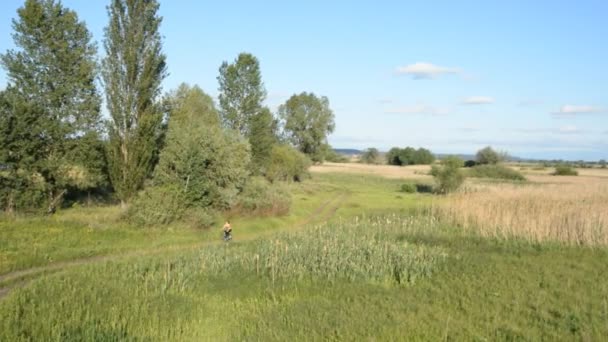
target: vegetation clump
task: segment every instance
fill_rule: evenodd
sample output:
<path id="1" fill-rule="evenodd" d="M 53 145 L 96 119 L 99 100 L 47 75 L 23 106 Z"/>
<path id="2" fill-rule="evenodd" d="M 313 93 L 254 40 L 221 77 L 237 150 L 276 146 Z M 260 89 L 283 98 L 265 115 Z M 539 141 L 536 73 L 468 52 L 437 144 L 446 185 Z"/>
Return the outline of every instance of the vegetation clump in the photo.
<path id="1" fill-rule="evenodd" d="M 257 216 L 284 215 L 288 213 L 292 202 L 291 194 L 287 185 L 282 182 L 271 183 L 263 177 L 251 177 L 248 181 L 239 197 L 239 201 L 237 205 L 238 210 L 246 214 L 253 214 Z"/>
<path id="2" fill-rule="evenodd" d="M 552 174 L 556 176 L 577 176 L 579 172 L 575 170 L 575 169 L 568 165 L 559 165 L 555 167 L 555 171 Z"/>
<path id="3" fill-rule="evenodd" d="M 503 180 L 524 181 L 527 179 L 518 171 L 502 165 L 494 165 L 486 164 L 484 165 L 479 165 L 475 166 L 469 170 L 467 174 L 469 177 L 482 178 L 499 179 Z"/>
<path id="4" fill-rule="evenodd" d="M 465 180 L 465 176 L 460 169 L 463 165 L 463 160 L 455 156 L 448 156 L 441 161 L 441 166 L 434 165 L 431 170 L 431 175 L 434 177 L 437 184 L 437 192 L 445 194 L 458 190 Z"/>
<path id="5" fill-rule="evenodd" d="M 392 165 L 404 166 L 411 165 L 427 165 L 431 164 L 435 161 L 435 157 L 430 150 L 423 148 L 415 149 L 412 147 L 407 147 L 402 149 L 397 147 L 392 147 L 386 155 L 387 164 Z"/>

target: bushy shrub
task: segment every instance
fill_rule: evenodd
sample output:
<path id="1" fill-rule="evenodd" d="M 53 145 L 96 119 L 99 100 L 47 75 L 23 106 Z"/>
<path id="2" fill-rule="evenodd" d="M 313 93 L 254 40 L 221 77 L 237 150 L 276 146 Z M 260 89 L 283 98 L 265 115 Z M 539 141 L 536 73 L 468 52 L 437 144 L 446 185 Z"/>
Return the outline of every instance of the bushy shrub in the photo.
<path id="1" fill-rule="evenodd" d="M 380 164 L 380 154 L 377 148 L 367 148 L 361 156 L 361 162 L 367 164 Z"/>
<path id="2" fill-rule="evenodd" d="M 473 177 L 480 178 L 484 178 L 501 179 L 508 180 L 523 181 L 527 179 L 519 172 L 513 169 L 500 165 L 477 165 L 469 170 L 468 176 Z"/>
<path id="3" fill-rule="evenodd" d="M 206 208 L 189 208 L 183 215 L 183 220 L 193 228 L 208 228 L 214 226 L 216 223 L 216 218 L 214 212 Z"/>
<path id="4" fill-rule="evenodd" d="M 127 212 L 127 217 L 136 224 L 147 225 L 152 225 L 167 224 L 177 220 L 181 219 L 188 206 L 186 197 L 184 194 L 183 189 L 179 189 L 171 185 L 155 186 L 148 187 L 144 190 L 139 192 L 132 201 Z"/>
<path id="5" fill-rule="evenodd" d="M 417 192 L 417 188 L 416 184 L 410 183 L 404 183 L 403 185 L 402 183 L 400 190 L 401 192 L 410 193 L 415 193 Z"/>
<path id="6" fill-rule="evenodd" d="M 460 169 L 463 165 L 463 161 L 459 158 L 454 156 L 449 156 L 442 160 L 441 166 L 432 166 L 431 173 L 437 183 L 437 192 L 442 193 L 449 193 L 455 191 L 463 184 L 465 177 Z"/>
<path id="7" fill-rule="evenodd" d="M 286 184 L 282 182 L 271 183 L 263 177 L 252 177 L 248 181 L 239 197 L 237 208 L 245 213 L 259 215 L 283 215 L 288 213 L 291 205 L 291 194 Z"/>
<path id="8" fill-rule="evenodd" d="M 431 164 L 435 161 L 435 157 L 429 149 L 421 148 L 415 149 L 411 147 L 408 147 L 401 149 L 397 147 L 393 147 L 387 152 L 386 157 L 387 163 L 390 165 L 398 165 L 402 166 L 409 165 L 426 165 Z"/>
<path id="9" fill-rule="evenodd" d="M 477 165 L 477 162 L 474 160 L 467 160 L 466 162 L 465 160 L 464 167 L 469 168 L 473 167 Z"/>
<path id="10" fill-rule="evenodd" d="M 577 176 L 578 172 L 570 166 L 568 165 L 559 165 L 555 167 L 555 171 L 551 174 L 558 176 Z"/>
<path id="11" fill-rule="evenodd" d="M 421 183 L 417 183 L 415 184 L 416 188 L 416 192 L 421 193 L 430 193 L 434 192 L 434 189 L 432 184 Z"/>
<path id="12" fill-rule="evenodd" d="M 308 169 L 312 163 L 304 154 L 289 146 L 285 145 L 275 145 L 271 153 L 270 164 L 267 170 L 266 178 L 272 182 L 279 181 L 302 181 L 308 174 Z"/>

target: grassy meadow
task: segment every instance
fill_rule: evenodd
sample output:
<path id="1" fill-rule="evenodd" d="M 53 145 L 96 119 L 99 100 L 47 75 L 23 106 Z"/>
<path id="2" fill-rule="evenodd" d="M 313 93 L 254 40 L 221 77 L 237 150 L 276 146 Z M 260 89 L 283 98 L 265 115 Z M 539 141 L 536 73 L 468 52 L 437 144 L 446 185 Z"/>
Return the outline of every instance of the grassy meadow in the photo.
<path id="1" fill-rule="evenodd" d="M 231 213 L 235 239 L 229 245 L 219 241 L 219 229 L 206 230 L 184 224 L 144 229 L 124 222 L 117 207 L 68 208 L 51 218 L 3 218 L 0 224 L 0 341 L 61 340 L 135 341 L 412 340 L 601 340 L 608 335 L 608 263 L 607 176 L 599 170 L 574 177 L 549 176 L 550 170 L 524 172 L 526 182 L 492 181 L 481 178 L 469 179 L 461 192 L 445 196 L 400 192 L 403 182 L 433 183 L 424 168 L 333 164 L 313 167 L 312 178 L 292 186 L 293 205 L 289 214 L 282 217 L 243 217 Z M 34 267 L 40 272 L 27 274 Z"/>

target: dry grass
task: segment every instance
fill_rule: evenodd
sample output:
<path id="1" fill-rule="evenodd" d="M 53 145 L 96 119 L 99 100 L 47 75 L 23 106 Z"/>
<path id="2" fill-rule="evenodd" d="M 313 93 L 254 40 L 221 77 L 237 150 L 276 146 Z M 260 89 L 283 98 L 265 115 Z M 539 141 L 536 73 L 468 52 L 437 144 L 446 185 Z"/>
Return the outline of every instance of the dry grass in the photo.
<path id="1" fill-rule="evenodd" d="M 373 175 L 396 179 L 404 178 L 415 179 L 424 179 L 428 180 L 432 178 L 428 174 L 430 167 L 429 165 L 400 166 L 386 165 L 376 165 L 353 163 L 323 163 L 325 164 L 312 166 L 309 170 L 314 173 L 336 173 L 359 174 Z"/>
<path id="2" fill-rule="evenodd" d="M 539 175 L 528 177 L 533 183 L 526 185 L 507 184 L 503 183 L 495 184 L 472 183 L 467 186 L 467 191 L 450 196 L 447 201 L 437 206 L 439 215 L 453 223 L 478 232 L 485 236 L 504 238 L 518 237 L 534 241 L 557 241 L 569 244 L 584 245 L 608 245 L 608 179 L 601 177 L 556 177 Z"/>

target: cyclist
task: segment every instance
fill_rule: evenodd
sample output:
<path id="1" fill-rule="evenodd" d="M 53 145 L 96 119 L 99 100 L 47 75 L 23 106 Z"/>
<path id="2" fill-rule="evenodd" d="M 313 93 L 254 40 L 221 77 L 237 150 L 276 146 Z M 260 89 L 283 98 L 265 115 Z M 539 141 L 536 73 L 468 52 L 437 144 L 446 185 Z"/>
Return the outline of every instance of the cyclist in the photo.
<path id="1" fill-rule="evenodd" d="M 231 233 L 232 229 L 231 225 L 229 220 L 227 220 L 222 228 L 222 230 L 224 234 L 224 241 L 228 241 L 232 239 Z"/>

